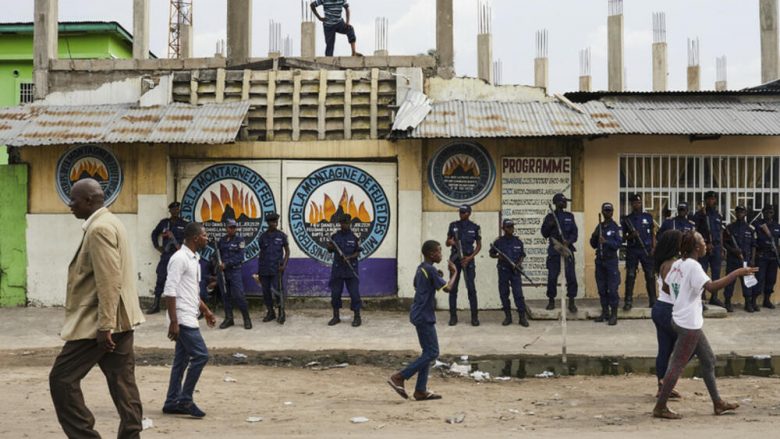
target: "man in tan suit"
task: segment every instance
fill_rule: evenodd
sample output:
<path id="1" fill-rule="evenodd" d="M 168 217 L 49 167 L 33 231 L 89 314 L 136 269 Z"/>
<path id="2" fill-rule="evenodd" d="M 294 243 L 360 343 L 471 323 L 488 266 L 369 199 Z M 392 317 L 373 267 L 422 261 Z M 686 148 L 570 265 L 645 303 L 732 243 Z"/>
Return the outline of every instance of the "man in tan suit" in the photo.
<path id="1" fill-rule="evenodd" d="M 139 438 L 142 430 L 142 406 L 134 375 L 133 328 L 144 321 L 139 304 L 132 258 L 125 228 L 118 218 L 104 207 L 104 194 L 98 182 L 92 179 L 84 179 L 72 186 L 70 208 L 76 218 L 86 220 L 82 227 L 84 234 L 81 244 L 68 269 L 65 322 L 60 335 L 67 342 L 56 359 L 49 378 L 52 398 L 60 424 L 69 438 L 101 438 L 94 428 L 95 418 L 85 404 L 79 383 L 97 363 L 106 377 L 111 396 L 121 419 L 118 438 Z"/>

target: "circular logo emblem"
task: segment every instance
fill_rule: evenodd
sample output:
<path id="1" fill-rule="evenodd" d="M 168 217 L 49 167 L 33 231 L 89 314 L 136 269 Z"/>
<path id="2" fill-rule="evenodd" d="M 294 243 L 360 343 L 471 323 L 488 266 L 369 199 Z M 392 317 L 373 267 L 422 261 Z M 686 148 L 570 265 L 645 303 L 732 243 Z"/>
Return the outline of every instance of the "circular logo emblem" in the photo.
<path id="1" fill-rule="evenodd" d="M 442 202 L 454 206 L 465 204 L 473 204 L 480 201 L 486 197 L 492 189 L 496 178 L 495 166 L 487 151 L 479 144 L 467 142 L 457 142 L 445 146 L 438 150 L 428 163 L 428 178 L 431 189 Z"/>
<path id="2" fill-rule="evenodd" d="M 236 164 L 218 164 L 205 169 L 193 178 L 185 191 L 181 201 L 181 217 L 187 221 L 196 221 L 204 224 L 208 234 L 217 241 L 227 234 L 225 220 L 234 219 L 238 224 L 237 233 L 244 239 L 245 249 L 245 261 L 257 256 L 259 252 L 258 236 L 268 228 L 264 218 L 265 214 L 276 211 L 275 200 L 270 186 L 258 173 L 247 167 Z M 214 250 L 209 245 L 201 253 L 203 257 L 209 258 Z"/>
<path id="3" fill-rule="evenodd" d="M 72 148 L 60 157 L 56 168 L 56 186 L 59 196 L 66 204 L 70 204 L 70 195 L 73 184 L 82 179 L 91 178 L 99 182 L 105 194 L 105 206 L 111 205 L 116 199 L 122 187 L 123 179 L 122 171 L 118 161 L 112 152 L 100 146 L 85 145 Z"/>
<path id="4" fill-rule="evenodd" d="M 340 227 L 339 220 L 344 213 L 350 215 L 352 232 L 360 239 L 362 250 L 360 259 L 366 259 L 378 249 L 389 231 L 390 223 L 390 206 L 386 195 L 379 182 L 366 172 L 356 167 L 342 164 L 328 166 L 318 169 L 302 180 L 292 195 L 289 212 L 290 229 L 295 242 L 308 256 L 324 263 L 332 263 L 333 254 L 327 251 L 328 240 Z"/>

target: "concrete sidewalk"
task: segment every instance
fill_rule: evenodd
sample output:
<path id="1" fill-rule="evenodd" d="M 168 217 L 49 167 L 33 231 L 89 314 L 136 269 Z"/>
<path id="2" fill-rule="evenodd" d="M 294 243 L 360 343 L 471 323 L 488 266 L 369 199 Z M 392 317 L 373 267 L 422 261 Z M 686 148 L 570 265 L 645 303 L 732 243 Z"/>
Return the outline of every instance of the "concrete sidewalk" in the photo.
<path id="1" fill-rule="evenodd" d="M 262 313 L 253 310 L 254 330 L 244 330 L 239 319 L 236 326 L 226 330 L 210 329 L 202 323 L 204 337 L 210 348 L 232 348 L 249 351 L 287 351 L 356 350 L 395 352 L 419 350 L 415 330 L 409 322 L 407 312 L 364 311 L 362 328 L 351 328 L 351 312 L 347 311 L 343 323 L 334 327 L 325 326 L 331 314 L 326 310 L 289 310 L 287 324 L 261 323 Z M 469 326 L 465 313 L 461 313 L 461 323 L 454 327 L 447 326 L 447 312 L 439 312 L 437 328 L 442 355 L 559 355 L 561 351 L 561 324 L 553 320 L 532 320 L 530 328 L 522 328 L 516 322 L 507 328 L 500 325 L 504 313 L 484 310 L 480 315 L 481 327 Z M 654 324 L 648 319 L 622 320 L 613 327 L 587 320 L 568 321 L 568 354 L 594 356 L 620 356 L 655 357 L 656 343 Z M 780 355 L 780 311 L 763 310 L 755 315 L 738 310 L 724 318 L 706 319 L 704 329 L 716 354 L 761 355 Z M 64 315 L 63 308 L 0 308 L 0 350 L 59 348 L 63 343 L 58 335 Z M 137 329 L 136 346 L 142 348 L 173 348 L 172 344 L 166 337 L 167 327 L 163 313 L 147 317 L 148 321 Z"/>

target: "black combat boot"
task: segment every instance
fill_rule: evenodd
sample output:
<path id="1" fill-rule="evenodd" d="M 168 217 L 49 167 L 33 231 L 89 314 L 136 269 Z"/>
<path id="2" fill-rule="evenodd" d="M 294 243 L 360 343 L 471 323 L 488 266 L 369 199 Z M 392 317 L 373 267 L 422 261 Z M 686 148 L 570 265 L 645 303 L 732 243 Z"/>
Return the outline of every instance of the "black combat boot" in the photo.
<path id="1" fill-rule="evenodd" d="M 772 297 L 768 294 L 765 294 L 762 306 L 765 308 L 771 309 L 775 309 L 776 307 L 771 301 L 770 297 Z"/>
<path id="2" fill-rule="evenodd" d="M 633 293 L 629 293 L 627 292 L 625 296 L 623 310 L 625 311 L 629 311 L 632 309 L 633 305 Z"/>
<path id="3" fill-rule="evenodd" d="M 266 315 L 262 320 L 263 323 L 272 321 L 276 319 L 276 315 L 273 307 L 269 307 L 267 310 L 267 314 Z"/>
<path id="4" fill-rule="evenodd" d="M 151 314 L 155 314 L 160 312 L 160 303 L 161 299 L 159 296 L 155 296 L 152 305 L 147 309 L 146 314 L 150 315 Z"/>
<path id="5" fill-rule="evenodd" d="M 471 314 L 471 325 L 474 326 L 479 326 L 480 324 L 480 322 L 478 318 L 478 312 L 476 311 L 472 311 Z"/>
<path id="6" fill-rule="evenodd" d="M 732 313 L 734 310 L 731 302 L 731 298 L 730 297 L 726 297 L 725 299 L 724 306 L 728 313 Z"/>
<path id="7" fill-rule="evenodd" d="M 358 309 L 354 311 L 354 315 L 353 320 L 351 325 L 354 327 L 358 327 L 361 326 L 362 322 L 360 311 L 359 309 Z"/>
<path id="8" fill-rule="evenodd" d="M 340 323 L 341 322 L 338 308 L 333 308 L 333 316 L 331 320 L 326 324 L 329 326 L 333 326 Z"/>
<path id="9" fill-rule="evenodd" d="M 553 298 L 549 298 L 548 301 L 548 303 L 546 307 L 546 310 L 554 310 L 555 308 L 555 299 Z"/>
<path id="10" fill-rule="evenodd" d="M 608 320 L 609 320 L 609 310 L 608 306 L 602 306 L 602 310 L 600 315 L 593 321 L 597 323 L 602 323 Z"/>
<path id="11" fill-rule="evenodd" d="M 457 311 L 450 311 L 450 318 L 448 324 L 449 326 L 453 326 L 457 325 L 458 321 Z"/>
<path id="12" fill-rule="evenodd" d="M 619 307 L 615 306 L 613 307 L 609 307 L 611 308 L 610 313 L 608 324 L 608 325 L 613 326 L 617 324 L 618 318 L 618 308 Z"/>
<path id="13" fill-rule="evenodd" d="M 520 312 L 519 313 L 519 324 L 524 327 L 529 327 L 529 323 L 526 316 L 526 312 L 522 311 Z"/>
<path id="14" fill-rule="evenodd" d="M 577 313 L 578 311 L 578 309 L 575 303 L 575 298 L 571 297 L 573 298 L 569 298 L 568 303 L 568 310 L 572 313 Z"/>
<path id="15" fill-rule="evenodd" d="M 751 298 L 751 304 L 754 311 L 755 312 L 760 312 L 760 307 L 757 302 L 757 295 L 754 294 Z"/>
<path id="16" fill-rule="evenodd" d="M 505 319 L 502 322 L 502 326 L 507 326 L 511 324 L 512 324 L 512 317 L 511 310 L 504 310 L 505 315 Z"/>
<path id="17" fill-rule="evenodd" d="M 221 324 L 219 326 L 220 329 L 225 329 L 234 325 L 233 313 L 232 310 L 228 311 L 226 309 L 225 314 L 225 318 Z"/>
<path id="18" fill-rule="evenodd" d="M 744 310 L 749 313 L 752 313 L 756 311 L 753 307 L 753 298 L 751 297 L 744 297 Z"/>
<path id="19" fill-rule="evenodd" d="M 250 314 L 248 309 L 246 310 L 242 310 L 242 315 L 243 325 L 246 330 L 250 330 L 253 326 L 251 320 Z"/>
<path id="20" fill-rule="evenodd" d="M 648 299 L 648 306 L 649 308 L 653 308 L 656 302 L 656 296 L 654 292 L 649 292 Z"/>

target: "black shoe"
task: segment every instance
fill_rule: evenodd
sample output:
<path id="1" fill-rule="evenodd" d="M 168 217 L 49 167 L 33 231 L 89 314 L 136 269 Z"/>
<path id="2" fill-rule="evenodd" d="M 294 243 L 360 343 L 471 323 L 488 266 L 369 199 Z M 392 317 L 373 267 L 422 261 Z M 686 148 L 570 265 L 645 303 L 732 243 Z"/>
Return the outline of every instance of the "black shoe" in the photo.
<path id="1" fill-rule="evenodd" d="M 748 313 L 754 313 L 755 311 L 751 302 L 751 299 L 749 298 L 745 298 L 744 310 Z"/>
<path id="2" fill-rule="evenodd" d="M 277 319 L 277 323 L 281 325 L 283 325 L 286 321 L 286 312 L 284 311 L 280 311 L 278 316 Z"/>
<path id="3" fill-rule="evenodd" d="M 229 327 L 234 326 L 234 320 L 231 318 L 227 318 L 219 325 L 219 329 L 225 329 Z"/>
<path id="4" fill-rule="evenodd" d="M 147 310 L 146 313 L 148 315 L 155 314 L 160 312 L 160 297 L 155 296 L 153 303 Z"/>
<path id="5" fill-rule="evenodd" d="M 248 311 L 242 313 L 244 329 L 249 330 L 253 327 L 250 316 Z"/>
<path id="6" fill-rule="evenodd" d="M 268 322 L 272 321 L 276 319 L 276 315 L 274 310 L 272 309 L 274 308 L 269 308 L 266 315 L 263 319 L 262 322 Z"/>
<path id="7" fill-rule="evenodd" d="M 760 312 L 760 307 L 757 303 L 757 296 L 753 295 L 750 299 L 752 307 L 754 312 Z"/>
<path id="8" fill-rule="evenodd" d="M 765 295 L 762 306 L 765 308 L 771 309 L 775 309 L 777 307 L 771 302 L 770 297 L 771 296 Z"/>
<path id="9" fill-rule="evenodd" d="M 341 323 L 340 317 L 338 309 L 333 309 L 333 316 L 331 320 L 326 324 L 329 326 L 334 326 L 340 323 Z"/>
<path id="10" fill-rule="evenodd" d="M 522 326 L 525 327 L 529 327 L 529 323 L 527 319 L 526 314 L 525 312 L 520 312 L 519 315 L 518 323 Z"/>
<path id="11" fill-rule="evenodd" d="M 448 323 L 449 326 L 456 326 L 458 322 L 458 318 L 456 313 L 451 313 L 449 322 Z"/>
<path id="12" fill-rule="evenodd" d="M 351 322 L 352 327 L 357 327 L 361 326 L 362 322 L 361 316 L 359 311 L 355 311 L 352 323 Z"/>
<path id="13" fill-rule="evenodd" d="M 609 320 L 609 311 L 608 307 L 602 307 L 602 311 L 600 315 L 595 319 L 594 318 L 594 322 L 598 323 L 602 323 L 608 320 Z"/>
<path id="14" fill-rule="evenodd" d="M 171 406 L 164 405 L 162 411 L 165 414 L 189 414 L 189 411 L 185 409 L 183 405 L 177 404 L 175 404 Z"/>
<path id="15" fill-rule="evenodd" d="M 207 414 L 197 407 L 194 402 L 187 402 L 189 403 L 179 404 L 182 409 L 186 410 L 186 413 L 195 418 L 203 418 Z"/>
<path id="16" fill-rule="evenodd" d="M 548 299 L 548 303 L 546 307 L 546 310 L 554 310 L 555 308 L 555 300 L 551 298 L 552 299 Z"/>
<path id="17" fill-rule="evenodd" d="M 502 326 L 507 326 L 512 324 L 512 318 L 511 311 L 507 310 L 503 312 L 505 312 L 505 319 L 501 322 Z"/>
<path id="18" fill-rule="evenodd" d="M 724 306 L 728 313 L 733 313 L 734 309 L 730 300 L 731 299 L 726 299 Z"/>
<path id="19" fill-rule="evenodd" d="M 475 326 L 480 326 L 480 322 L 476 314 L 472 314 L 471 319 L 471 325 L 477 327 Z"/>
<path id="20" fill-rule="evenodd" d="M 572 313 L 577 313 L 578 311 L 578 309 L 575 303 L 575 298 L 570 298 L 569 301 L 568 306 L 568 310 Z"/>
<path id="21" fill-rule="evenodd" d="M 623 310 L 626 311 L 630 311 L 633 307 L 633 300 L 631 296 L 625 298 L 624 303 Z"/>
<path id="22" fill-rule="evenodd" d="M 711 305 L 725 308 L 726 307 L 724 303 L 720 301 L 717 297 L 713 295 L 709 301 L 708 303 Z"/>
<path id="23" fill-rule="evenodd" d="M 608 323 L 609 326 L 615 326 L 617 323 L 618 319 L 617 306 L 611 308 Z"/>

